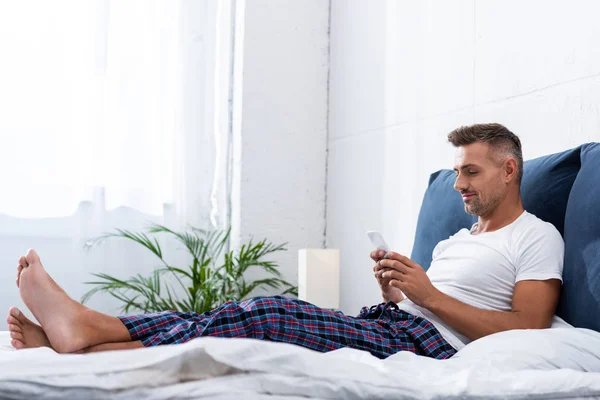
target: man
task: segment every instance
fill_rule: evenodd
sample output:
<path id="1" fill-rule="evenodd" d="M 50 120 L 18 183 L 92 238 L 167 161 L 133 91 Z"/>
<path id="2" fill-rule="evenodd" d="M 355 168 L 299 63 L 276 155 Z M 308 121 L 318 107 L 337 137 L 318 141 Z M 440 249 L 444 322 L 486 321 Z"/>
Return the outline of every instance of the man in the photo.
<path id="1" fill-rule="evenodd" d="M 383 290 L 383 299 L 397 302 L 400 308 L 410 313 L 423 317 L 432 322 L 453 347 L 459 349 L 472 340 L 494 333 L 512 329 L 549 328 L 558 303 L 562 278 L 564 242 L 555 227 L 524 211 L 520 194 L 523 163 L 520 139 L 500 124 L 481 124 L 457 129 L 448 135 L 448 139 L 456 148 L 456 179 L 454 187 L 462 196 L 466 213 L 478 216 L 478 221 L 470 230 L 464 229 L 436 246 L 430 268 L 426 275 L 420 266 L 399 254 L 392 254 L 392 260 L 380 260 L 374 268 L 375 274 Z M 402 292 L 409 298 L 403 301 Z"/>
<path id="2" fill-rule="evenodd" d="M 351 347 L 368 351 L 382 359 L 401 350 L 440 359 L 449 358 L 471 340 L 505 330 L 549 327 L 557 305 L 560 291 L 564 245 L 561 236 L 553 226 L 524 211 L 520 195 L 523 160 L 519 138 L 500 124 L 483 124 L 459 128 L 448 135 L 449 141 L 456 147 L 455 188 L 462 195 L 466 212 L 478 216 L 478 222 L 469 230 L 464 229 L 435 246 L 431 268 L 425 273 L 422 267 L 398 253 L 371 252 L 371 257 L 376 263 L 373 269 L 385 302 L 362 310 L 356 318 L 320 308 L 300 300 L 281 297 L 259 297 L 240 302 L 229 302 L 205 314 L 166 312 L 116 318 L 94 311 L 73 300 L 52 280 L 43 267 L 37 254 L 32 250 L 19 259 L 17 282 L 22 299 L 41 325 L 34 324 L 13 306 L 7 318 L 13 346 L 17 348 L 48 346 L 62 353 L 127 349 L 182 342 L 201 336 L 246 337 L 292 343 L 320 351 Z"/>

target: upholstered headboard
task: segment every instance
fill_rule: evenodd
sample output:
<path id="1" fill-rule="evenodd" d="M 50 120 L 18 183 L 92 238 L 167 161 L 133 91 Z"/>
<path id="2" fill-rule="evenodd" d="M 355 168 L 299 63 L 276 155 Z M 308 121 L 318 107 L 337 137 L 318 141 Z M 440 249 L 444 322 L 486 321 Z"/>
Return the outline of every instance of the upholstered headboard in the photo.
<path id="1" fill-rule="evenodd" d="M 563 275 L 564 283 L 558 310 L 558 315 L 574 326 L 589 328 L 600 332 L 600 143 L 590 143 L 581 147 L 581 168 L 572 187 L 568 201 L 564 225 L 565 255 L 565 265 Z"/>
<path id="2" fill-rule="evenodd" d="M 589 143 L 570 150 L 526 161 L 521 189 L 525 209 L 540 218 L 553 224 L 563 236 L 565 243 L 565 264 L 563 274 L 564 283 L 557 314 L 574 326 L 589 328 L 600 332 L 600 143 Z M 428 270 L 431 261 L 433 249 L 438 242 L 447 238 L 463 228 L 469 228 L 477 219 L 466 213 L 460 195 L 453 189 L 454 172 L 450 170 L 441 170 L 431 175 L 419 215 L 414 246 L 411 258 Z"/>

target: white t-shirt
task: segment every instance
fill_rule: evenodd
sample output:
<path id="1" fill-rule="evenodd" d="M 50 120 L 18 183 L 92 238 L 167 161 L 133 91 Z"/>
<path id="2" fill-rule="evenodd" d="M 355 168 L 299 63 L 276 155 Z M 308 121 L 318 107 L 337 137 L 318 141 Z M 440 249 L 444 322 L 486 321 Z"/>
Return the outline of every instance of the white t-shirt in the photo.
<path id="1" fill-rule="evenodd" d="M 432 262 L 427 274 L 435 287 L 442 292 L 462 302 L 484 310 L 511 311 L 513 293 L 516 282 L 523 280 L 535 280 L 562 279 L 564 244 L 562 237 L 554 226 L 525 211 L 512 223 L 498 230 L 471 235 L 469 229 L 462 229 L 448 239 L 440 242 L 433 251 Z M 407 298 L 398 304 L 399 308 L 430 321 L 450 344 L 458 350 L 471 341 L 465 336 L 460 334 L 430 311 L 413 303 Z"/>

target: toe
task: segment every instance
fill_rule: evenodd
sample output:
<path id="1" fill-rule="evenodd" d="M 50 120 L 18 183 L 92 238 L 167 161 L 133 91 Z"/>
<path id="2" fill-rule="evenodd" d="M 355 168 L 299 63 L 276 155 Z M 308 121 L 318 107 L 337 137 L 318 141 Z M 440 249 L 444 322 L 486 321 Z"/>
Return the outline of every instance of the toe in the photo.
<path id="1" fill-rule="evenodd" d="M 36 263 L 40 261 L 40 259 L 38 255 L 35 251 L 34 249 L 29 249 L 26 255 L 26 260 L 28 264 L 32 264 Z"/>
<path id="2" fill-rule="evenodd" d="M 17 273 L 16 284 L 18 288 L 20 284 L 20 276 L 23 269 L 23 267 L 20 263 L 17 268 Z"/>
<path id="3" fill-rule="evenodd" d="M 28 324 L 35 325 L 35 323 L 28 318 L 21 310 L 16 307 L 11 307 L 9 310 L 9 316 L 7 319 L 8 323 L 12 323 L 21 325 Z"/>
<path id="4" fill-rule="evenodd" d="M 20 325 L 12 323 L 9 323 L 8 325 L 9 331 L 13 331 L 22 333 L 22 329 Z"/>
<path id="5" fill-rule="evenodd" d="M 10 331 L 10 335 L 11 339 L 16 340 L 23 341 L 23 336 L 22 332 L 12 331 Z"/>
<path id="6" fill-rule="evenodd" d="M 13 339 L 12 341 L 11 339 L 11 344 L 14 348 L 19 349 L 23 349 L 24 347 L 24 343 L 19 340 L 17 340 Z"/>
<path id="7" fill-rule="evenodd" d="M 23 268 L 29 267 L 28 266 L 28 264 L 26 256 L 21 256 L 18 261 L 18 264 Z"/>
<path id="8" fill-rule="evenodd" d="M 23 321 L 23 317 L 24 317 L 23 313 L 16 307 L 11 307 L 9 310 L 9 317 L 13 317 L 16 321 L 21 322 Z"/>

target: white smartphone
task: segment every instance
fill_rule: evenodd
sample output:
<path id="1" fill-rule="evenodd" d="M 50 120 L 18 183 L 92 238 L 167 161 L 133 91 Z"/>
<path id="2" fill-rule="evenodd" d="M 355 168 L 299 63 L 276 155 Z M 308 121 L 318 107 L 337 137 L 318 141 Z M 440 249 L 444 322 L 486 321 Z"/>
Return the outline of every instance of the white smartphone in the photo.
<path id="1" fill-rule="evenodd" d="M 386 256 L 388 255 L 387 254 L 390 250 L 383 237 L 379 231 L 367 231 L 367 235 L 369 238 L 374 247 L 379 250 L 383 250 L 386 252 Z"/>

